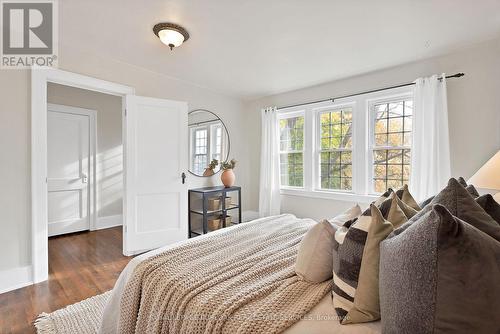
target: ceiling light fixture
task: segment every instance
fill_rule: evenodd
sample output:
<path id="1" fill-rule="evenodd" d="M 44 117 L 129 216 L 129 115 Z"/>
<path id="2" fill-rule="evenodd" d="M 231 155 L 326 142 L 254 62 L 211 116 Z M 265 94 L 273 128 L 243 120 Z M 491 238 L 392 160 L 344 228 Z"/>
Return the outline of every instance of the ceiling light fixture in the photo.
<path id="1" fill-rule="evenodd" d="M 169 46 L 171 50 L 175 47 L 177 47 L 189 39 L 189 33 L 182 27 L 176 24 L 170 23 L 158 23 L 153 27 L 153 31 L 159 38 L 163 43 Z"/>

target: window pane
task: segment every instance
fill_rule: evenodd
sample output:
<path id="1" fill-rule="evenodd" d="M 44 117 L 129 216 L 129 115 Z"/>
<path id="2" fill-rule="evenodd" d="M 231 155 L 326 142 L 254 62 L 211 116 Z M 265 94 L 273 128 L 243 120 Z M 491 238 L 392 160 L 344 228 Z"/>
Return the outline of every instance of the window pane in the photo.
<path id="1" fill-rule="evenodd" d="M 280 151 L 303 150 L 304 123 L 304 116 L 295 117 L 284 119 L 279 120 L 280 132 Z"/>
<path id="2" fill-rule="evenodd" d="M 280 165 L 281 185 L 286 186 L 303 187 L 303 153 L 280 153 Z"/>
<path id="3" fill-rule="evenodd" d="M 342 190 L 352 190 L 352 152 L 348 151 L 334 151 L 330 152 L 320 152 L 320 185 L 321 189 Z"/>
<path id="4" fill-rule="evenodd" d="M 374 133 L 376 134 L 387 133 L 388 131 L 388 120 L 387 118 L 383 118 L 381 119 L 377 119 L 375 122 L 375 129 Z"/>
<path id="5" fill-rule="evenodd" d="M 344 148 L 352 148 L 352 108 L 344 108 L 322 113 L 320 115 L 320 125 L 321 131 L 320 144 L 322 150 L 326 150 Z"/>
<path id="6" fill-rule="evenodd" d="M 410 174 L 410 150 L 402 149 L 396 150 L 395 148 L 390 150 L 374 150 L 373 153 L 374 158 L 373 173 L 373 184 L 375 192 L 385 192 L 389 188 L 398 188 L 408 183 Z"/>
<path id="7" fill-rule="evenodd" d="M 388 105 L 388 111 L 389 109 L 388 116 L 389 117 L 399 117 L 403 116 L 403 101 L 398 102 L 390 103 Z"/>
<path id="8" fill-rule="evenodd" d="M 412 126 L 413 102 L 410 98 L 403 100 L 375 104 L 372 111 L 375 118 L 374 123 L 373 136 L 373 188 L 375 192 L 382 192 L 386 191 L 388 187 L 395 188 L 399 188 L 409 180 L 411 158 L 410 157 L 410 152 L 412 141 Z M 381 147 L 389 147 L 389 149 L 381 149 Z"/>

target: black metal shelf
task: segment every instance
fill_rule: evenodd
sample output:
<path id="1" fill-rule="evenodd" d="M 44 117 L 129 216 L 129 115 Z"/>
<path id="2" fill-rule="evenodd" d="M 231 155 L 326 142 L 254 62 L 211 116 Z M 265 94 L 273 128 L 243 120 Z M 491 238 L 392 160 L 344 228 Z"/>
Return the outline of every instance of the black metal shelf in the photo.
<path id="1" fill-rule="evenodd" d="M 221 208 L 220 210 L 216 210 L 208 211 L 204 214 L 210 215 L 216 214 L 218 213 L 222 213 L 223 211 Z M 203 211 L 195 210 L 189 210 L 190 213 L 196 213 L 194 214 L 204 215 Z M 233 210 L 235 209 L 239 209 L 239 207 L 240 206 L 236 205 L 225 209 L 225 211 Z"/>
<path id="2" fill-rule="evenodd" d="M 219 186 L 215 187 L 207 187 L 194 189 L 190 189 L 188 194 L 189 218 L 188 220 L 189 224 L 189 238 L 212 232 L 208 227 L 208 217 L 219 216 L 222 224 L 222 228 L 241 223 L 241 187 L 236 186 L 230 187 Z M 231 204 L 229 207 L 225 208 L 227 195 L 233 192 L 237 192 L 237 203 Z M 220 209 L 216 210 L 208 210 L 208 205 L 209 199 L 219 199 L 220 203 Z M 193 228 L 193 222 L 192 215 L 201 216 L 201 226 L 199 227 Z M 233 219 L 235 217 L 227 215 L 228 213 L 238 209 L 238 217 L 233 221 L 228 222 L 225 220 L 229 217 Z M 193 198 L 200 201 L 202 208 L 200 209 L 193 209 Z"/>

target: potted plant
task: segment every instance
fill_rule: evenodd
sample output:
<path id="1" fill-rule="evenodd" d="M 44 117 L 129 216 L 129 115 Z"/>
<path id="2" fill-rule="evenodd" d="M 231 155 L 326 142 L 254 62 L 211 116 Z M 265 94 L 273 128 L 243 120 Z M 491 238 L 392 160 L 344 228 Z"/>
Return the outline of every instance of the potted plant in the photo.
<path id="1" fill-rule="evenodd" d="M 221 176 L 221 180 L 225 187 L 231 187 L 234 185 L 235 181 L 235 175 L 233 171 L 234 168 L 237 162 L 235 159 L 232 159 L 228 162 L 224 162 L 221 164 L 221 168 L 223 172 Z"/>
<path id="2" fill-rule="evenodd" d="M 218 166 L 219 162 L 217 159 L 213 159 L 205 170 L 203 174 L 203 176 L 211 176 L 215 174 L 214 169 L 215 171 L 216 166 Z"/>

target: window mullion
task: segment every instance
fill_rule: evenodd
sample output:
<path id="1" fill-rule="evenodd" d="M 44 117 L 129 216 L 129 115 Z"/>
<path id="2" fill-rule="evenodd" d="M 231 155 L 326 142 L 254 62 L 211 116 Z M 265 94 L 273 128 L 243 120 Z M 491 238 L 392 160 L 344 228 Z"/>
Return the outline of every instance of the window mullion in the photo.
<path id="1" fill-rule="evenodd" d="M 314 179 L 315 175 L 314 170 L 315 161 L 314 152 L 314 123 L 315 119 L 314 114 L 311 109 L 306 109 L 304 113 L 304 151 L 303 155 L 304 181 L 304 189 L 310 191 L 314 190 L 315 184 Z"/>

